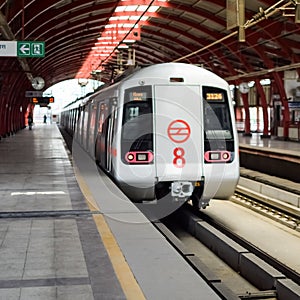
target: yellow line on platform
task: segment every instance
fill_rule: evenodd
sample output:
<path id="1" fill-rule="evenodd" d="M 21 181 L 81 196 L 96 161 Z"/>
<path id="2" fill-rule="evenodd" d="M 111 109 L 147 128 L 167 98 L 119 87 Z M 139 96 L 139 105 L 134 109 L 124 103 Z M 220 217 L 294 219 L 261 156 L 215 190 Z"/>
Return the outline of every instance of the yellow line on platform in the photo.
<path id="1" fill-rule="evenodd" d="M 118 244 L 105 219 L 103 215 L 98 214 L 93 216 L 98 231 L 102 239 L 104 245 L 106 249 L 115 272 L 118 279 L 125 295 L 128 300 L 142 300 L 146 299 L 131 270 Z M 88 206 L 91 211 L 100 211 L 100 209 L 92 195 L 85 181 L 80 174 L 77 168 L 75 172 L 80 187 L 84 195 L 87 202 Z"/>

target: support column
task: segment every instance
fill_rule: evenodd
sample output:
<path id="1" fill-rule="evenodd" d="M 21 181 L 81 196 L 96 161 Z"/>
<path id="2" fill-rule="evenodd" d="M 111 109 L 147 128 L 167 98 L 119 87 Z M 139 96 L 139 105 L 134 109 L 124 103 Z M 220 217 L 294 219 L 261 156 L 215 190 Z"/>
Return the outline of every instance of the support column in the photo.
<path id="1" fill-rule="evenodd" d="M 250 114 L 248 98 L 248 93 L 246 94 L 241 94 L 243 102 L 243 104 L 245 112 L 245 131 L 243 135 L 246 136 L 252 136 L 252 134 L 250 128 Z"/>
<path id="2" fill-rule="evenodd" d="M 283 115 L 283 136 L 286 141 L 289 137 L 289 129 L 290 119 L 288 103 L 284 86 L 282 79 L 278 73 L 274 71 L 273 75 L 275 80 L 278 87 L 279 92 L 281 101 L 284 108 Z"/>
<path id="3" fill-rule="evenodd" d="M 261 136 L 261 138 L 270 138 L 271 136 L 269 135 L 268 126 L 268 111 L 267 109 L 268 107 L 265 94 L 262 86 L 260 82 L 260 80 L 256 79 L 255 82 L 257 90 L 259 95 L 262 108 L 263 112 L 263 133 Z"/>

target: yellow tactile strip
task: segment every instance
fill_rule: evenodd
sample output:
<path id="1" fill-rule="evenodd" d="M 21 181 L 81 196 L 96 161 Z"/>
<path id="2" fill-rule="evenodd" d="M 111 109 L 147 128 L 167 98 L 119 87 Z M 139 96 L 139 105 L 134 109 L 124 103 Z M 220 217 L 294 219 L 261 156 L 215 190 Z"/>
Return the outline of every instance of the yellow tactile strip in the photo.
<path id="1" fill-rule="evenodd" d="M 103 215 L 101 214 L 94 214 L 93 218 L 97 227 L 97 229 L 102 239 L 104 245 L 108 254 L 117 277 L 119 281 L 125 295 L 128 300 L 141 300 L 146 299 L 131 270 L 125 259 L 121 250 Z M 87 202 L 89 208 L 91 212 L 100 210 L 87 185 L 84 180 L 80 175 L 79 169 L 76 169 L 76 175 L 79 185 L 84 196 Z"/>

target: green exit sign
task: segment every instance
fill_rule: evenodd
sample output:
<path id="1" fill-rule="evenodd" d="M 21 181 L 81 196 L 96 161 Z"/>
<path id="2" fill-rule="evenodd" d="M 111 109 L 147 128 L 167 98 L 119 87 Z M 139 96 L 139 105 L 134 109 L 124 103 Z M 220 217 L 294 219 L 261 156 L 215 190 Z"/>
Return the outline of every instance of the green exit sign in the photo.
<path id="1" fill-rule="evenodd" d="M 17 41 L 17 56 L 20 57 L 27 57 L 31 58 L 38 57 L 44 57 L 45 55 L 45 42 L 41 41 Z"/>

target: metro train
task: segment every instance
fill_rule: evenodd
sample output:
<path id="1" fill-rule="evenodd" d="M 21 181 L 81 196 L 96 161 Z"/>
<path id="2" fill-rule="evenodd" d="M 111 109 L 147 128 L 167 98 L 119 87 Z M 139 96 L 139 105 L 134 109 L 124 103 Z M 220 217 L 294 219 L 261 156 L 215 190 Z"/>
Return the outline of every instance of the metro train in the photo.
<path id="1" fill-rule="evenodd" d="M 61 113 L 60 123 L 95 160 L 133 202 L 158 201 L 166 197 L 174 201 L 184 202 L 191 200 L 194 206 L 205 209 L 211 198 L 228 199 L 234 192 L 239 176 L 238 140 L 234 122 L 234 111 L 228 83 L 215 74 L 201 67 L 183 63 L 163 63 L 138 69 L 119 81 L 105 87 L 78 103 L 67 106 Z"/>

